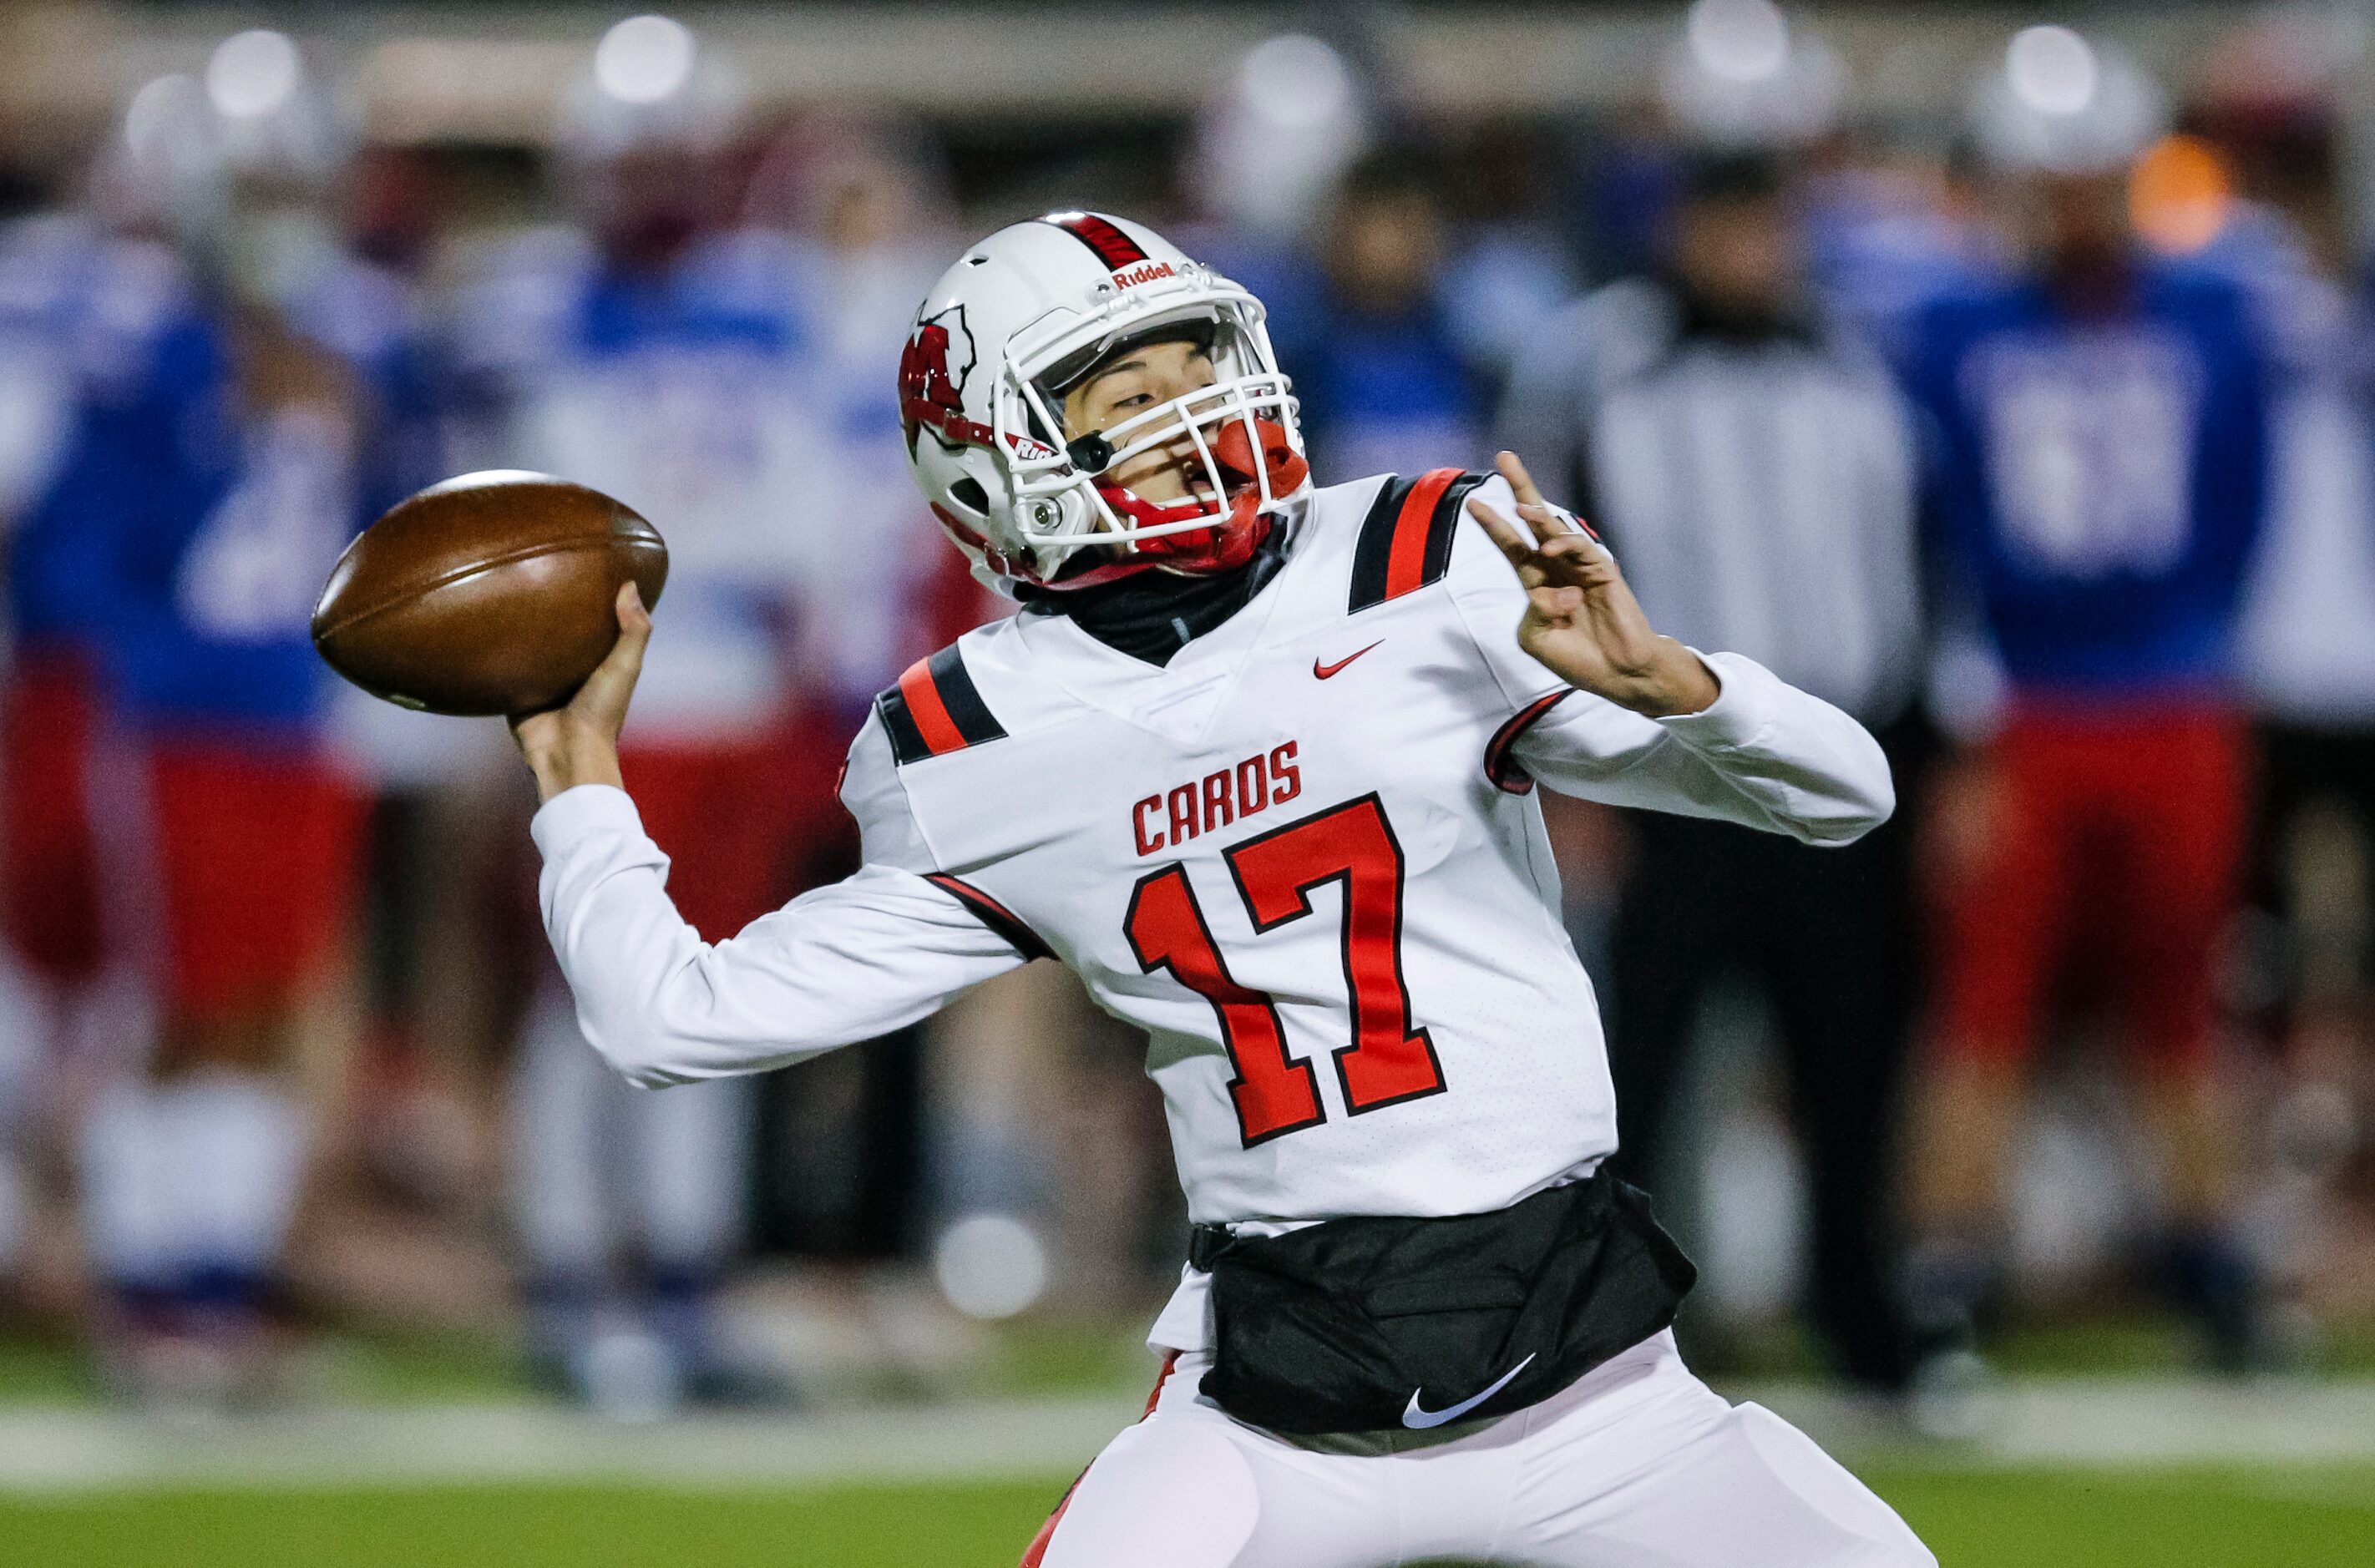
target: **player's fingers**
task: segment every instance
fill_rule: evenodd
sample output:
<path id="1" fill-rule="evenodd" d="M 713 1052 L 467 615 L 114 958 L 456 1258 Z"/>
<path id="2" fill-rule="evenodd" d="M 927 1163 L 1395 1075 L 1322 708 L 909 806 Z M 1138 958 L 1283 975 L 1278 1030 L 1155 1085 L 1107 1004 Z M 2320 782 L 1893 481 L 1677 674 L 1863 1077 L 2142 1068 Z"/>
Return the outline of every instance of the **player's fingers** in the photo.
<path id="1" fill-rule="evenodd" d="M 1545 541 L 1535 554 L 1549 570 L 1577 572 L 1601 566 L 1613 570 L 1613 558 L 1604 548 L 1582 533 L 1568 533 Z"/>
<path id="2" fill-rule="evenodd" d="M 1529 564 L 1534 548 L 1517 528 L 1490 506 L 1480 500 L 1471 499 L 1468 504 L 1468 510 L 1513 565 L 1522 570 Z"/>
<path id="3" fill-rule="evenodd" d="M 1496 467 L 1510 485 L 1520 507 L 1543 504 L 1546 499 L 1531 478 L 1529 470 L 1514 452 L 1504 450 L 1496 454 Z"/>
<path id="4" fill-rule="evenodd" d="M 1580 612 L 1585 605 L 1585 591 L 1570 585 L 1537 587 L 1530 596 L 1540 613 L 1547 619 L 1563 620 Z"/>
<path id="5" fill-rule="evenodd" d="M 615 607 L 621 631 L 621 642 L 632 639 L 639 644 L 648 642 L 653 624 L 650 615 L 641 597 L 639 585 L 631 578 L 621 585 L 616 597 Z"/>
<path id="6" fill-rule="evenodd" d="M 1518 510 L 1519 517 L 1524 520 L 1539 544 L 1546 546 L 1557 540 L 1583 536 L 1566 513 L 1546 503 L 1531 502 L 1520 504 Z"/>
<path id="7" fill-rule="evenodd" d="M 570 705 L 614 732 L 622 721 L 638 678 L 652 630 L 651 619 L 644 607 L 637 587 L 632 581 L 621 586 L 614 603 L 621 631 L 616 643 L 585 683 Z"/>

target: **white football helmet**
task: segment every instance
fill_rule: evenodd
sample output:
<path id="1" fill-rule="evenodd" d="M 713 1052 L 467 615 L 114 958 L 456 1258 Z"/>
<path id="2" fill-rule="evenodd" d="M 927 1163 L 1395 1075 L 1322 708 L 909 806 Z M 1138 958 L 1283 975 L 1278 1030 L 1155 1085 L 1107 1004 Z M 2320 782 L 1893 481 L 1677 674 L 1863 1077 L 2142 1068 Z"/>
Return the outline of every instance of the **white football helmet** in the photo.
<path id="1" fill-rule="evenodd" d="M 899 395 L 911 466 L 935 513 L 986 582 L 1010 589 L 1020 584 L 1081 586 L 1158 566 L 1188 572 L 1227 569 L 1253 554 L 1278 507 L 1309 482 L 1289 380 L 1278 370 L 1258 300 L 1140 225 L 1087 212 L 1060 212 L 1006 228 L 973 247 L 935 283 L 916 314 L 901 363 Z M 1124 344 L 1182 334 L 1208 341 L 1216 376 L 1212 384 L 1137 414 L 1100 434 L 1065 441 L 1062 392 Z M 1147 451 L 1186 437 L 1204 467 L 1204 499 L 1158 504 L 1100 477 Z M 1112 547 L 1069 567 L 1073 555 L 1089 546 Z"/>

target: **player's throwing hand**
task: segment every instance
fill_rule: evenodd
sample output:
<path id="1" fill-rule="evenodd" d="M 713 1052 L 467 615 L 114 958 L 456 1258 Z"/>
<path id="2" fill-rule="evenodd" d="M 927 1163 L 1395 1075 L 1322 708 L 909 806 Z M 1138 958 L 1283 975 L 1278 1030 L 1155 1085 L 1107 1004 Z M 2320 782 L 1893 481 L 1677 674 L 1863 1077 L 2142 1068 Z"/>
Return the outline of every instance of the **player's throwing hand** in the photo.
<path id="1" fill-rule="evenodd" d="M 567 703 L 553 709 L 511 718 L 512 732 L 537 779 L 540 799 L 546 800 L 579 784 L 605 784 L 623 788 L 617 747 L 651 633 L 652 620 L 634 582 L 620 586 L 615 603 L 621 634 L 610 652 Z"/>
<path id="2" fill-rule="evenodd" d="M 1701 660 L 1679 641 L 1654 632 L 1606 547 L 1545 500 L 1517 454 L 1504 450 L 1496 458 L 1497 468 L 1511 487 L 1529 536 L 1482 501 L 1471 500 L 1468 508 L 1511 563 L 1528 593 L 1529 605 L 1517 631 L 1518 646 L 1553 672 L 1579 689 L 1654 718 L 1697 712 L 1716 701 L 1719 686 Z"/>

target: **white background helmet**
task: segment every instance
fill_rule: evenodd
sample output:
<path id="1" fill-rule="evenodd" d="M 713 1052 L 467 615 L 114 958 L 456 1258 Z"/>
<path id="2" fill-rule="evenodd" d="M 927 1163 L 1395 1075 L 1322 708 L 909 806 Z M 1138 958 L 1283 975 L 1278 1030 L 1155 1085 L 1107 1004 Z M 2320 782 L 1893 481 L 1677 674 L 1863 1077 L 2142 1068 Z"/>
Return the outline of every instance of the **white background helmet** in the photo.
<path id="1" fill-rule="evenodd" d="M 1091 572 L 1067 571 L 1069 584 L 1155 566 L 1210 570 L 1257 536 L 1265 517 L 1308 481 L 1292 395 L 1270 347 L 1259 301 L 1141 225 L 1093 213 L 1063 212 L 1008 227 L 971 248 L 931 288 L 912 325 L 900 371 L 900 399 L 912 469 L 938 517 L 986 579 L 999 584 L 1050 582 L 1082 546 L 1119 546 Z M 1209 338 L 1216 378 L 1211 385 L 1141 412 L 1096 437 L 1066 444 L 1061 425 L 1062 390 L 1118 346 L 1170 330 Z M 1204 466 L 1205 501 L 1150 503 L 1099 477 L 1140 453 L 1186 439 Z"/>
<path id="2" fill-rule="evenodd" d="M 2124 53 L 2059 26 L 2041 25 L 2022 29 L 2008 44 L 2002 67 L 1981 79 L 1974 94 L 1972 113 L 1977 140 L 1989 161 L 2000 170 L 2080 175 L 2121 171 L 2168 128 L 2168 100 L 2156 82 Z"/>

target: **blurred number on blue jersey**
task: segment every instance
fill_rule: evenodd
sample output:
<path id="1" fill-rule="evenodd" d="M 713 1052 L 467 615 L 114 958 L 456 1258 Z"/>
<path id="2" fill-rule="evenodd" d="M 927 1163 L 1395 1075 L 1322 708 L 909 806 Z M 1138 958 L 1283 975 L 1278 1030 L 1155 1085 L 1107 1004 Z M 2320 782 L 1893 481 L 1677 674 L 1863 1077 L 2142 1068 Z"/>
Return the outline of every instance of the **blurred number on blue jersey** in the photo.
<path id="1" fill-rule="evenodd" d="M 180 564 L 175 588 L 180 614 L 195 631 L 229 643 L 268 643 L 303 633 L 318 594 L 346 540 L 352 506 L 353 484 L 344 423 L 330 410 L 299 405 L 276 411 L 245 435 L 245 458 L 234 481 L 201 524 Z"/>
<path id="2" fill-rule="evenodd" d="M 2204 378 L 2194 353 L 2173 336 L 2132 331 L 2073 336 L 2014 336 L 1985 347 L 1973 358 L 1971 390 L 1983 412 L 1989 469 L 2009 544 L 2056 573 L 2083 578 L 2124 572 L 2149 575 L 2171 569 L 2185 557 L 2190 543 L 2194 438 Z"/>

